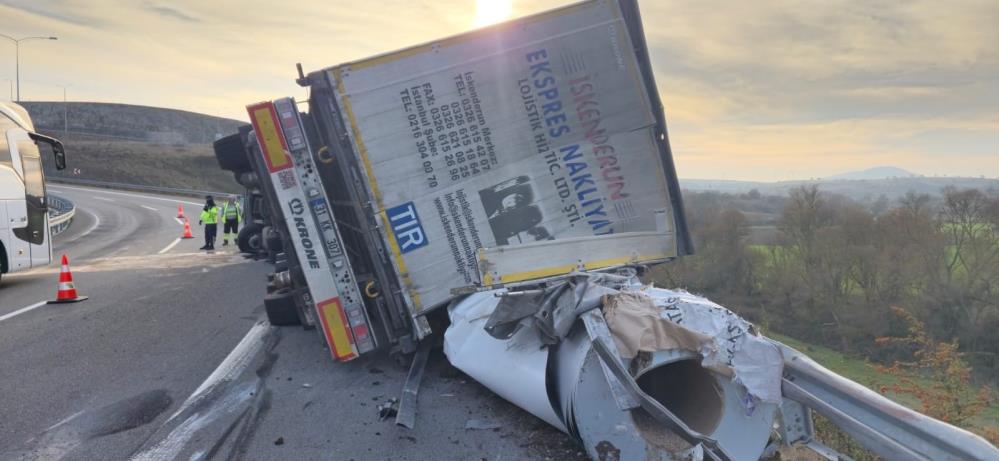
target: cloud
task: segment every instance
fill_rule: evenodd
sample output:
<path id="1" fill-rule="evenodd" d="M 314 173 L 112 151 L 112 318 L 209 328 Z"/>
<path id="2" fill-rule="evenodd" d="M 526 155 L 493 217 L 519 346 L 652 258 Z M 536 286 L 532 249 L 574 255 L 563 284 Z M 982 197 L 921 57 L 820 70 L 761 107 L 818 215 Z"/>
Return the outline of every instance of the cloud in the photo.
<path id="1" fill-rule="evenodd" d="M 101 23 L 100 19 L 88 14 L 75 14 L 74 2 L 66 0 L 45 1 L 27 0 L 2 0 L 0 3 L 0 9 L 17 10 L 34 16 L 85 27 L 98 27 Z"/>
<path id="2" fill-rule="evenodd" d="M 146 9 L 159 14 L 165 17 L 187 22 L 198 23 L 202 23 L 201 19 L 192 16 L 178 9 L 171 7 L 162 5 L 146 4 Z"/>
<path id="3" fill-rule="evenodd" d="M 942 3 L 930 0 L 859 0 L 835 2 L 684 0 L 640 0 L 644 26 L 681 176 L 784 180 L 788 174 L 810 177 L 879 164 L 891 164 L 921 172 L 999 176 L 999 152 L 995 152 L 999 90 L 999 2 L 970 0 Z M 264 0 L 233 2 L 94 0 L 0 0 L 0 29 L 9 34 L 60 36 L 60 41 L 22 47 L 22 94 L 31 99 L 61 99 L 61 86 L 68 86 L 69 99 L 131 103 L 171 107 L 245 119 L 245 104 L 285 95 L 306 96 L 294 82 L 296 63 L 301 62 L 307 72 L 467 31 L 475 21 L 473 0 L 298 1 L 279 4 Z M 515 0 L 515 16 L 568 4 L 569 0 Z M 13 79 L 13 52 L 0 43 L 0 79 Z"/>

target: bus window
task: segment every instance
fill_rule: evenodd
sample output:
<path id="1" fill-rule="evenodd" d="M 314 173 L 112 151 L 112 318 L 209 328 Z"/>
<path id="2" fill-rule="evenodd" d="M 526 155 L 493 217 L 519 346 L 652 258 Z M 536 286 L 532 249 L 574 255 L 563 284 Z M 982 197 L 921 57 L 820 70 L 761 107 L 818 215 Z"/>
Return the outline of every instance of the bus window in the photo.
<path id="1" fill-rule="evenodd" d="M 47 209 L 45 195 L 44 175 L 38 149 L 35 143 L 30 140 L 22 140 L 17 142 L 17 151 L 21 157 L 24 175 L 25 195 L 28 212 L 28 227 L 14 230 L 15 235 L 21 239 L 37 245 L 44 243 L 47 223 Z"/>

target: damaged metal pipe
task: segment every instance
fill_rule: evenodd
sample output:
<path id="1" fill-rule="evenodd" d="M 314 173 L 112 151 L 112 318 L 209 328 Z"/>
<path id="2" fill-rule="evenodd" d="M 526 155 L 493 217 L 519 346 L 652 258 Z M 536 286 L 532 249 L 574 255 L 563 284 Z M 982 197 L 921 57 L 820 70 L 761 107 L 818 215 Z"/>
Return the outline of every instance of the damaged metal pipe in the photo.
<path id="1" fill-rule="evenodd" d="M 772 345 L 758 346 L 745 321 L 717 305 L 697 305 L 697 314 L 689 314 L 689 323 L 702 328 L 686 331 L 684 338 L 644 338 L 661 325 L 636 330 L 638 351 L 631 358 L 621 353 L 622 344 L 615 344 L 606 351 L 616 355 L 617 364 L 628 376 L 614 376 L 596 350 L 580 314 L 601 318 L 605 301 L 624 291 L 639 294 L 650 302 L 642 306 L 653 325 L 691 307 L 677 308 L 681 303 L 710 302 L 689 294 L 640 286 L 634 278 L 629 284 L 586 277 L 567 281 L 568 286 L 549 288 L 561 292 L 555 299 L 542 293 L 517 298 L 540 304 L 535 310 L 558 316 L 560 311 L 573 310 L 570 326 L 554 345 L 543 332 L 557 332 L 557 317 L 544 327 L 535 326 L 543 317 L 523 314 L 532 310 L 523 305 L 510 307 L 511 321 L 520 326 L 497 338 L 484 328 L 504 299 L 491 292 L 476 293 L 450 306 L 451 326 L 445 334 L 445 352 L 452 364 L 503 397 L 577 439 L 593 459 L 714 459 L 757 460 L 766 448 L 777 412 L 781 369 L 780 355 Z M 741 332 L 735 339 L 711 330 L 711 328 Z M 644 344 L 672 344 L 676 346 L 648 351 Z M 763 364 L 746 355 L 747 350 L 756 354 L 755 359 L 777 361 Z M 766 386 L 776 386 L 776 403 Z M 775 353 L 763 353 L 756 347 L 769 347 Z M 617 316 L 618 322 L 633 319 Z"/>

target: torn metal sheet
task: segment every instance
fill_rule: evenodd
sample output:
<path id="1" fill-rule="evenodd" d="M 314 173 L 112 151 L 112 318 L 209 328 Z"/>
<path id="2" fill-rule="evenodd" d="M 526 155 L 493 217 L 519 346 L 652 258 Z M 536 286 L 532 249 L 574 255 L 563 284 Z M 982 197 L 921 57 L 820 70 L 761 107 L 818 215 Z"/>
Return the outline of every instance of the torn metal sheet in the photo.
<path id="1" fill-rule="evenodd" d="M 699 356 L 693 352 L 676 349 L 640 354 L 634 360 L 622 359 L 644 392 L 657 400 L 694 430 L 713 440 L 734 460 L 756 460 L 766 447 L 775 417 L 777 405 L 761 402 L 749 414 L 743 403 L 746 393 L 729 378 L 700 366 Z M 558 389 L 563 413 L 590 456 L 598 460 L 600 454 L 612 448 L 619 452 L 621 460 L 648 459 L 647 454 L 655 454 L 651 459 L 664 460 L 701 459 L 705 452 L 700 445 L 692 445 L 677 434 L 669 430 L 641 409 L 626 411 L 619 410 L 599 358 L 584 328 L 576 328 L 559 346 L 556 361 L 558 382 L 553 387 Z M 562 363 L 562 359 L 570 356 L 575 363 Z"/>
<path id="2" fill-rule="evenodd" d="M 633 269 L 624 268 L 614 273 L 574 273 L 562 279 L 551 282 L 544 290 L 532 290 L 525 292 L 504 292 L 499 294 L 503 299 L 490 316 L 485 328 L 490 334 L 498 339 L 510 339 L 513 333 L 522 327 L 535 328 L 539 333 L 541 342 L 547 345 L 555 344 L 565 337 L 576 320 L 582 313 L 601 306 L 604 295 L 616 294 L 619 290 L 627 288 L 636 289 L 642 288 Z"/>
<path id="3" fill-rule="evenodd" d="M 642 290 L 662 311 L 660 315 L 671 322 L 710 338 L 710 342 L 702 344 L 698 351 L 702 357 L 702 365 L 707 368 L 715 369 L 719 367 L 731 369 L 734 373 L 734 381 L 745 388 L 753 397 L 762 401 L 779 405 L 781 401 L 781 380 L 783 369 L 783 357 L 779 349 L 768 340 L 758 334 L 750 323 L 729 310 L 705 298 L 680 290 L 668 290 L 649 286 Z"/>

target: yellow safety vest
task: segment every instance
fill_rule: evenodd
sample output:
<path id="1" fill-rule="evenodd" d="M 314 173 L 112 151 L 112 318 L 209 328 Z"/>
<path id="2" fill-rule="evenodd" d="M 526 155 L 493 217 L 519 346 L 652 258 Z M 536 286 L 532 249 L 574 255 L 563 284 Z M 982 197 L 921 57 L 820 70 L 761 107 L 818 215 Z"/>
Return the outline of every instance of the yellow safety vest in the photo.
<path id="1" fill-rule="evenodd" d="M 241 220 L 241 214 L 238 203 L 228 202 L 223 206 L 222 214 L 225 220 L 230 220 L 234 219 L 238 221 L 237 222 Z"/>
<path id="2" fill-rule="evenodd" d="M 200 220 L 206 224 L 217 224 L 218 220 L 218 207 L 216 206 L 202 211 Z"/>

